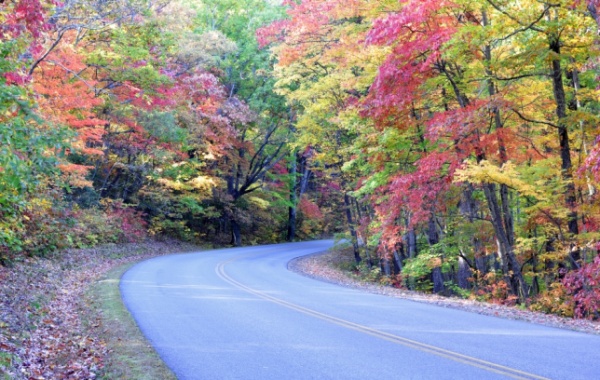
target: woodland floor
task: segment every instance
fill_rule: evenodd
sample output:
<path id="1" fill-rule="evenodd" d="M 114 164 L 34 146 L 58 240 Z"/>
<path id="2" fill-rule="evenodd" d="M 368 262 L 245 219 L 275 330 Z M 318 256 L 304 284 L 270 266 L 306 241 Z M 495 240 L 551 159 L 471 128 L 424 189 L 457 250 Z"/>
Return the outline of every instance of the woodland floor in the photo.
<path id="1" fill-rule="evenodd" d="M 110 348 L 106 343 L 111 333 L 100 317 L 96 317 L 85 293 L 89 286 L 100 279 L 112 269 L 124 264 L 160 255 L 197 250 L 197 247 L 177 242 L 158 242 L 151 241 L 143 243 L 112 245 L 91 249 L 66 251 L 49 258 L 29 258 L 6 267 L 0 266 L 0 379 L 92 379 L 102 377 L 104 364 L 111 355 Z M 568 319 L 505 306 L 454 298 L 448 298 L 366 283 L 339 269 L 340 263 L 353 259 L 339 250 L 322 255 L 315 255 L 293 261 L 290 265 L 291 269 L 314 278 L 375 293 L 511 319 L 523 320 L 545 325 L 600 335 L 600 322 Z"/>
<path id="2" fill-rule="evenodd" d="M 104 364 L 110 354 L 110 348 L 106 342 L 110 338 L 111 330 L 104 325 L 102 318 L 95 314 L 96 306 L 91 304 L 85 294 L 90 285 L 102 278 L 110 270 L 124 264 L 160 255 L 195 250 L 200 248 L 178 242 L 149 242 L 106 246 L 90 249 L 64 251 L 47 258 L 27 258 L 8 267 L 0 266 L 0 379 L 92 379 L 102 376 Z"/>
<path id="3" fill-rule="evenodd" d="M 456 298 L 451 298 L 401 289 L 390 286 L 383 286 L 362 281 L 339 267 L 346 263 L 353 262 L 353 256 L 349 253 L 342 250 L 333 250 L 328 253 L 309 256 L 294 260 L 290 263 L 289 268 L 294 271 L 308 276 L 317 279 L 378 294 L 420 302 L 433 304 L 444 307 L 459 309 L 481 314 L 516 320 L 520 320 L 543 325 L 600 335 L 600 321 L 594 321 L 579 319 L 574 319 L 525 310 L 515 306 L 508 306 L 481 302 L 476 300 Z"/>

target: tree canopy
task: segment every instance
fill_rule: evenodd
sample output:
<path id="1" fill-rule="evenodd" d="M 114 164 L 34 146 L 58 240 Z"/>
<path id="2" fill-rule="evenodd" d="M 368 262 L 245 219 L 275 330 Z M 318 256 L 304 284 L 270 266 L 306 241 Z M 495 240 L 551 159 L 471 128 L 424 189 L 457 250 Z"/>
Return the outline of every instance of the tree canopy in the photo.
<path id="1" fill-rule="evenodd" d="M 90 0 L 19 0 L 0 3 L 0 261 L 5 264 L 23 255 L 43 255 L 58 249 L 128 241 L 148 235 L 225 245 L 240 245 L 329 236 L 349 239 L 358 271 L 368 272 L 388 284 L 450 295 L 469 296 L 502 303 L 521 303 L 544 311 L 596 318 L 600 292 L 596 279 L 600 238 L 598 182 L 600 178 L 599 79 L 599 4 L 592 0 L 442 0 L 297 0 L 293 1 L 241 0 L 129 0 L 114 2 Z"/>

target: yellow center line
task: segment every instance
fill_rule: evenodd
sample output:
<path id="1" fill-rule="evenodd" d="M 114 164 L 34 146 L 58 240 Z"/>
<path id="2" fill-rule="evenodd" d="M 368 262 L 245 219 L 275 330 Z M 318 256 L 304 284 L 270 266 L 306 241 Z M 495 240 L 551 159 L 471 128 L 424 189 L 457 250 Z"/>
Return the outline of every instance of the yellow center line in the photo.
<path id="1" fill-rule="evenodd" d="M 516 379 L 525 379 L 548 380 L 547 378 L 508 367 L 434 346 L 398 336 L 326 314 L 277 298 L 265 293 L 247 286 L 235 280 L 225 272 L 225 266 L 233 262 L 251 255 L 242 255 L 217 264 L 216 272 L 219 277 L 238 288 L 256 296 L 270 301 L 274 303 L 310 316 L 347 328 L 398 344 L 414 349 L 432 354 L 475 367 Z"/>

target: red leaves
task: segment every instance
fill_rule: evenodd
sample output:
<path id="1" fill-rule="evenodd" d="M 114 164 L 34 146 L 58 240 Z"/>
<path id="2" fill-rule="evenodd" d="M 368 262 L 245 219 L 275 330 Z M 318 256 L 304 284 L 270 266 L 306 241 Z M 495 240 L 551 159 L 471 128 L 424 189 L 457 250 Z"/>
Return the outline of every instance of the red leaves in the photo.
<path id="1" fill-rule="evenodd" d="M 143 218 L 143 214 L 132 207 L 128 207 L 119 201 L 117 202 L 109 202 L 108 218 L 112 220 L 114 224 L 120 225 L 124 238 L 130 243 L 142 240 L 147 237 L 147 224 Z"/>
<path id="2" fill-rule="evenodd" d="M 403 5 L 401 12 L 391 14 L 390 16 L 376 20 L 372 29 L 367 38 L 367 43 L 385 45 L 390 45 L 402 41 L 402 37 L 410 36 L 413 37 L 417 34 L 424 34 L 433 33 L 435 30 L 430 30 L 430 26 L 437 28 L 444 28 L 444 24 L 451 25 L 456 23 L 452 15 L 444 14 L 443 10 L 456 7 L 456 5 L 450 1 L 442 0 L 412 0 Z M 429 38 L 441 40 L 441 35 L 432 34 Z M 436 23 L 431 22 L 435 18 L 440 22 Z M 433 51 L 438 46 L 431 46 Z"/>
<path id="3" fill-rule="evenodd" d="M 380 124 L 385 124 L 398 112 L 404 112 L 411 109 L 411 104 L 418 103 L 422 96 L 420 88 L 426 80 L 432 77 L 437 73 L 434 65 L 440 58 L 443 44 L 450 40 L 456 31 L 457 19 L 444 11 L 455 6 L 450 1 L 426 1 L 414 0 L 405 5 L 399 12 L 375 21 L 373 27 L 367 36 L 367 43 L 393 46 L 392 52 L 380 68 L 379 73 L 371 88 L 364 115 L 372 117 Z"/>
<path id="4" fill-rule="evenodd" d="M 286 43 L 290 48 L 279 51 L 279 63 L 284 65 L 293 62 L 298 58 L 305 55 L 305 52 L 318 45 L 329 46 L 340 43 L 332 33 L 334 21 L 359 15 L 359 9 L 363 1 L 357 0 L 304 0 L 299 2 L 295 1 L 286 1 L 285 4 L 289 7 L 287 11 L 288 19 L 277 21 L 265 27 L 258 29 L 256 35 L 260 46 L 264 47 L 273 43 Z"/>
<path id="5" fill-rule="evenodd" d="M 9 72 L 4 74 L 4 76 L 6 80 L 6 84 L 9 85 L 23 86 L 31 81 L 31 77 L 23 73 L 13 72 Z"/>
<path id="6" fill-rule="evenodd" d="M 579 170 L 581 175 L 587 171 L 591 172 L 596 180 L 600 179 L 600 135 L 597 137 L 594 145 L 586 159 L 583 166 Z"/>
<path id="7" fill-rule="evenodd" d="M 278 42 L 284 42 L 285 31 L 289 24 L 289 20 L 279 20 L 265 27 L 258 29 L 256 33 L 257 40 L 261 49 L 273 43 Z"/>
<path id="8" fill-rule="evenodd" d="M 449 159 L 447 154 L 434 152 L 420 159 L 415 165 L 415 170 L 410 173 L 400 173 L 391 179 L 390 183 L 382 189 L 386 200 L 375 207 L 385 225 L 395 225 L 404 209 L 411 209 L 411 227 L 429 219 L 431 213 L 444 204 L 438 199 L 450 185 L 447 179 L 445 169 Z M 394 238 L 386 233 L 384 238 Z M 389 232 L 396 233 L 393 227 Z"/>
<path id="9" fill-rule="evenodd" d="M 30 54 L 37 55 L 42 49 L 41 41 L 43 32 L 50 30 L 53 26 L 46 22 L 44 7 L 40 0 L 19 0 L 15 2 L 9 1 L 7 5 L 3 5 L 2 13 L 7 14 L 0 25 L 0 41 L 7 41 L 19 39 L 26 39 L 27 45 L 24 50 L 28 50 Z M 20 84 L 16 82 L 13 84 Z"/>
<path id="10" fill-rule="evenodd" d="M 600 318 L 599 312 L 600 308 L 600 256 L 596 256 L 592 262 L 583 264 L 581 268 L 567 273 L 562 283 L 572 295 L 575 303 L 575 316 L 581 318 L 597 319 Z"/>
<path id="11" fill-rule="evenodd" d="M 44 115 L 48 120 L 69 126 L 78 133 L 78 142 L 75 146 L 78 150 L 87 154 L 98 156 L 104 154 L 99 148 L 106 133 L 105 127 L 107 121 L 97 118 L 94 109 L 103 103 L 102 99 L 96 96 L 92 87 L 97 83 L 89 78 L 83 78 L 79 75 L 73 79 L 74 73 L 82 72 L 86 66 L 82 61 L 82 57 L 73 51 L 65 49 L 66 50 L 56 50 L 51 56 L 53 62 L 44 62 L 40 66 L 43 70 L 36 70 L 34 74 L 34 89 L 37 94 L 38 103 Z"/>
<path id="12" fill-rule="evenodd" d="M 307 219 L 312 220 L 321 220 L 324 216 L 317 204 L 304 197 L 303 196 L 299 203 L 298 208 Z"/>
<path id="13" fill-rule="evenodd" d="M 13 6 L 12 13 L 8 13 L 7 17 L 2 29 L 10 33 L 12 38 L 17 38 L 26 32 L 29 32 L 34 39 L 38 39 L 43 31 L 49 30 L 50 25 L 45 22 L 44 15 L 44 11 L 40 0 L 20 0 Z"/>

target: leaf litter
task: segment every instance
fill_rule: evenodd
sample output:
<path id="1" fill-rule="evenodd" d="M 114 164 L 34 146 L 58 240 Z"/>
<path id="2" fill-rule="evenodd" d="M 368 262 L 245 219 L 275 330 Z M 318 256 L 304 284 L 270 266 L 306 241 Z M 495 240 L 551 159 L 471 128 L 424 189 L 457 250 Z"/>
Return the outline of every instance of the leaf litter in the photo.
<path id="1" fill-rule="evenodd" d="M 104 329 L 100 317 L 84 324 L 82 316 L 90 310 L 90 305 L 86 305 L 84 295 L 87 288 L 110 270 L 120 265 L 164 254 L 188 251 L 199 248 L 183 243 L 170 241 L 166 242 L 147 241 L 122 245 L 110 245 L 88 249 L 63 251 L 46 258 L 26 258 L 7 267 L 0 266 L 0 378 L 25 379 L 94 379 L 101 375 L 103 366 L 110 352 L 102 337 L 111 332 Z"/>
<path id="2" fill-rule="evenodd" d="M 522 309 L 516 306 L 511 306 L 481 302 L 476 300 L 453 297 L 446 297 L 438 295 L 412 291 L 405 289 L 365 282 L 353 277 L 349 273 L 339 269 L 339 264 L 353 259 L 345 256 L 342 250 L 333 250 L 327 253 L 302 257 L 292 261 L 289 265 L 289 269 L 312 278 L 373 293 L 451 308 L 463 310 L 475 313 L 509 319 L 524 321 L 556 328 L 567 329 L 590 334 L 600 335 L 600 321 L 595 321 L 584 319 L 574 319 Z"/>

